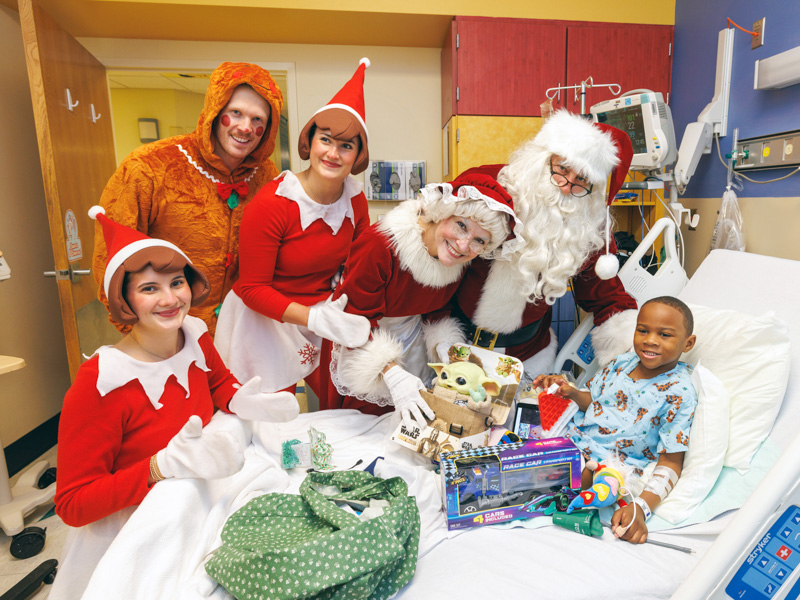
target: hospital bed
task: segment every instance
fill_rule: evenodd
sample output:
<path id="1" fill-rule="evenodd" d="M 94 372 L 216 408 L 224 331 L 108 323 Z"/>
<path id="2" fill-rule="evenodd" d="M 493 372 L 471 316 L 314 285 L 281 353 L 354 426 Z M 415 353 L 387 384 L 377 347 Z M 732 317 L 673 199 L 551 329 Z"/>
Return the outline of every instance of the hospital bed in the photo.
<path id="1" fill-rule="evenodd" d="M 650 537 L 694 550 L 694 555 L 650 544 L 634 545 L 614 539 L 607 531 L 601 538 L 592 538 L 546 524 L 483 527 L 448 533 L 441 510 L 440 480 L 424 459 L 386 440 L 394 424 L 392 416 L 376 417 L 345 410 L 305 414 L 289 424 L 255 424 L 244 470 L 233 477 L 212 483 L 173 479 L 158 484 L 137 509 L 98 564 L 83 598 L 107 599 L 112 589 L 118 598 L 230 598 L 205 575 L 202 564 L 219 543 L 219 535 L 227 517 L 252 498 L 267 492 L 296 493 L 306 471 L 280 469 L 280 441 L 307 438 L 309 426 L 325 433 L 334 450 L 332 459 L 337 468 L 363 468 L 377 459 L 374 473 L 383 477 L 402 476 L 417 499 L 422 524 L 418 564 L 414 578 L 396 597 L 405 599 L 450 598 L 563 598 L 568 599 L 671 598 L 683 580 L 696 581 L 699 560 L 720 550 L 715 542 L 727 526 L 747 530 L 748 524 L 736 524 L 736 510 L 775 461 L 793 441 L 800 418 L 800 318 L 796 305 L 800 292 L 800 262 L 716 249 L 707 257 L 680 295 L 688 304 L 705 307 L 706 332 L 727 322 L 720 315 L 764 324 L 763 313 L 774 310 L 775 328 L 767 333 L 785 353 L 774 362 L 784 361 L 789 381 L 768 420 L 781 408 L 764 444 L 759 449 L 745 475 L 730 467 L 722 467 L 714 490 L 677 528 L 665 520 Z M 781 490 L 780 477 L 771 474 L 764 483 Z M 737 538 L 743 549 L 749 542 L 746 531 Z M 770 376 L 772 385 L 782 387 L 781 376 Z M 701 574 L 706 579 L 722 576 L 719 572 Z M 754 382 L 761 372 L 745 373 Z M 702 598 L 690 591 L 681 598 Z"/>

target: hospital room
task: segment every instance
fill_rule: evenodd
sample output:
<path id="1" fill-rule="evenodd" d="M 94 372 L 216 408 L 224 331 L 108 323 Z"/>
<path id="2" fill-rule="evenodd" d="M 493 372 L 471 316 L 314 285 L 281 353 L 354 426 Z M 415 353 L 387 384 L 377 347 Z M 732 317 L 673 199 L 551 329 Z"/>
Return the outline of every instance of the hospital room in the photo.
<path id="1" fill-rule="evenodd" d="M 358 0 L 333 5 L 315 0 L 0 0 L 1 110 L 7 117 L 0 143 L 0 461 L 0 600 L 157 599 L 485 599 L 499 593 L 525 599 L 800 599 L 800 244 L 800 65 L 800 3 L 792 0 L 489 2 L 449 0 L 392 5 Z"/>

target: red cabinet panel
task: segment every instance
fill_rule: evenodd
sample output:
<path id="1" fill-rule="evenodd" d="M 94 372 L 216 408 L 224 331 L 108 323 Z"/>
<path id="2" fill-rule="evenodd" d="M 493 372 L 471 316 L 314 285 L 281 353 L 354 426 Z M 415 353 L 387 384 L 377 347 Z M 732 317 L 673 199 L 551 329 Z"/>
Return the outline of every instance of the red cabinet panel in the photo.
<path id="1" fill-rule="evenodd" d="M 540 105 L 546 100 L 545 91 L 552 87 L 578 85 L 591 76 L 596 84 L 618 83 L 622 92 L 644 88 L 660 92 L 668 99 L 671 76 L 671 48 L 674 27 L 661 25 L 619 24 L 549 20 L 475 17 L 455 17 L 442 51 L 442 128 L 453 115 L 541 116 Z M 588 89 L 586 97 L 586 112 L 592 104 L 614 97 L 608 87 Z M 580 113 L 580 98 L 575 100 L 572 90 L 563 91 L 556 105 Z"/>
<path id="2" fill-rule="evenodd" d="M 566 26 L 562 22 L 521 19 L 480 18 L 457 18 L 453 22 L 450 34 L 442 54 L 442 126 L 452 115 L 539 116 L 546 89 L 564 80 L 565 70 Z"/>
<path id="3" fill-rule="evenodd" d="M 628 24 L 601 26 L 592 24 L 585 26 L 571 26 L 567 28 L 567 85 L 579 84 L 591 76 L 596 84 L 618 83 L 621 87 L 621 93 L 642 88 L 662 93 L 666 101 L 670 90 L 671 70 L 671 46 L 673 38 L 673 27 L 667 26 Z M 585 105 L 587 114 L 593 104 L 616 96 L 606 87 L 587 89 Z M 580 96 L 576 101 L 572 91 L 568 90 L 561 104 L 573 112 L 580 112 Z"/>

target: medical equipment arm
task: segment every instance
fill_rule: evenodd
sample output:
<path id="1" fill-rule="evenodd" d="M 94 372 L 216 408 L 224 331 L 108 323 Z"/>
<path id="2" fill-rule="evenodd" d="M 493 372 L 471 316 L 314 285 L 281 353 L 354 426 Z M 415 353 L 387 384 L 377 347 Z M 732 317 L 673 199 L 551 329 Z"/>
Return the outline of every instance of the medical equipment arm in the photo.
<path id="1" fill-rule="evenodd" d="M 675 184 L 682 195 L 697 167 L 701 154 L 711 153 L 713 135 L 726 136 L 727 127 L 734 29 L 727 28 L 720 31 L 718 37 L 715 89 L 714 97 L 699 115 L 697 122 L 688 124 L 681 142 L 674 170 Z"/>

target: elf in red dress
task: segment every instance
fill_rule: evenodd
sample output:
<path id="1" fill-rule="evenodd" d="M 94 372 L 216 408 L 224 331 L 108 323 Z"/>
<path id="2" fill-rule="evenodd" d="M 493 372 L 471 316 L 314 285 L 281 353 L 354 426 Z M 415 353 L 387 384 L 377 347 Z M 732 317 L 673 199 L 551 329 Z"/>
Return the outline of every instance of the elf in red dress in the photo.
<path id="1" fill-rule="evenodd" d="M 513 199 L 517 216 L 524 223 L 523 242 L 511 261 L 473 261 L 457 292 L 454 313 L 464 326 L 470 342 L 523 360 L 525 372 L 534 376 L 553 371 L 558 341 L 550 328 L 553 303 L 567 292 L 571 280 L 575 301 L 584 310 L 592 313 L 597 327 L 592 336 L 595 352 L 603 364 L 630 347 L 636 316 L 636 301 L 628 294 L 617 276 L 616 246 L 608 236 L 608 207 L 625 179 L 632 156 L 631 142 L 624 132 L 606 125 L 592 123 L 581 116 L 559 111 L 545 123 L 538 134 L 513 154 L 508 165 L 489 165 L 472 169 L 464 173 L 480 173 L 495 179 Z M 606 184 L 611 174 L 610 192 L 606 195 Z"/>
<path id="2" fill-rule="evenodd" d="M 311 161 L 309 167 L 296 175 L 288 170 L 262 188 L 245 210 L 240 231 L 240 277 L 223 303 L 216 332 L 215 342 L 220 354 L 235 375 L 242 380 L 260 375 L 265 391 L 284 390 L 294 392 L 297 382 L 303 379 L 321 399 L 325 397 L 329 380 L 327 370 L 319 369 L 322 338 L 350 346 L 362 345 L 369 336 L 369 322 L 363 317 L 345 313 L 346 296 L 331 303 L 332 280 L 344 263 L 353 242 L 369 225 L 368 207 L 361 183 L 348 175 L 364 172 L 368 162 L 368 138 L 364 115 L 363 81 L 369 60 L 364 58 L 353 76 L 329 103 L 312 116 L 299 136 L 299 155 Z"/>
<path id="3" fill-rule="evenodd" d="M 65 547 L 53 597 L 76 598 L 88 580 L 96 561 L 154 484 L 166 478 L 220 479 L 232 475 L 242 467 L 249 438 L 240 418 L 273 421 L 289 421 L 298 415 L 298 405 L 293 394 L 260 394 L 257 379 L 240 386 L 219 358 L 204 321 L 188 315 L 189 307 L 203 302 L 209 291 L 209 281 L 178 247 L 169 242 L 152 238 L 109 220 L 99 205 L 89 212 L 102 225 L 109 256 L 103 285 L 113 320 L 131 326 L 129 333 L 115 346 L 103 346 L 81 366 L 63 404 L 59 425 L 56 512 L 72 528 Z"/>
<path id="4" fill-rule="evenodd" d="M 507 258 L 521 241 L 516 238 L 506 240 L 512 230 L 519 231 L 522 224 L 516 221 L 510 196 L 488 176 L 476 175 L 457 178 L 451 183 L 427 185 L 416 200 L 405 201 L 369 229 L 355 242 L 334 297 L 348 295 L 347 312 L 367 316 L 373 328 L 370 341 L 359 348 L 332 347 L 330 370 L 334 385 L 343 398 L 332 392 L 323 408 L 354 408 L 376 415 L 396 409 L 409 426 L 412 419 L 423 423 L 422 414 L 432 414 L 418 392 L 424 388 L 422 381 L 429 361 L 438 361 L 433 349 L 440 340 L 462 340 L 458 322 L 435 312 L 445 307 L 456 290 L 468 264 L 479 255 L 489 258 Z"/>

